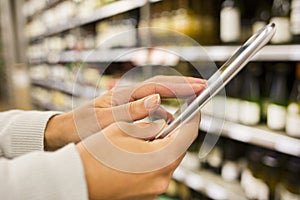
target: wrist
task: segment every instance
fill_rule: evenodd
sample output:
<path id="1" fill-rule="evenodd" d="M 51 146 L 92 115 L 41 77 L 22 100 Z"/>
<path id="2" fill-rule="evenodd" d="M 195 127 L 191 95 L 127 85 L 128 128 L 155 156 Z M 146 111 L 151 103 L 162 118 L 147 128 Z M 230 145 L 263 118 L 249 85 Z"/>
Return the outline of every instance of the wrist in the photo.
<path id="1" fill-rule="evenodd" d="M 70 113 L 67 113 L 56 115 L 49 119 L 45 130 L 44 145 L 44 149 L 47 150 L 55 150 L 67 144 L 72 142 L 76 143 L 80 140 L 77 134 L 75 124 L 73 118 L 72 112 L 68 112 Z"/>

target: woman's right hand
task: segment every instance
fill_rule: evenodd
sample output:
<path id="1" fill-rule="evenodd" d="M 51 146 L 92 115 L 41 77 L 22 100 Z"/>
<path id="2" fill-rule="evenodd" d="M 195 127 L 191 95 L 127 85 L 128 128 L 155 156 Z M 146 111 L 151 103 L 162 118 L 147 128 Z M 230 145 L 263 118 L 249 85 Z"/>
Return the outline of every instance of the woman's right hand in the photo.
<path id="1" fill-rule="evenodd" d="M 174 171 L 181 161 L 187 148 L 193 141 L 197 137 L 200 120 L 200 113 L 193 118 L 178 129 L 169 137 L 161 139 L 157 139 L 149 141 L 149 138 L 154 138 L 162 129 L 166 125 L 161 121 L 158 123 L 153 122 L 148 124 L 141 124 L 125 122 L 121 122 L 121 124 L 115 123 L 107 127 L 103 131 L 90 136 L 81 142 L 77 144 L 77 149 L 81 157 L 83 163 L 89 195 L 89 199 L 131 199 L 154 199 L 158 195 L 165 192 Z M 125 157 L 113 155 L 113 151 L 105 149 L 106 145 L 104 140 L 107 140 L 117 148 L 127 152 L 149 156 L 135 162 L 131 161 Z M 120 163 L 120 166 L 109 166 L 110 161 L 116 163 Z M 96 154 L 101 154 L 105 157 L 112 160 L 101 160 L 101 155 Z M 136 173 L 127 168 L 138 169 Z M 150 171 L 149 165 L 155 165 Z M 165 160 L 169 160 L 171 162 L 164 162 Z M 145 171 L 143 173 L 143 166 Z"/>

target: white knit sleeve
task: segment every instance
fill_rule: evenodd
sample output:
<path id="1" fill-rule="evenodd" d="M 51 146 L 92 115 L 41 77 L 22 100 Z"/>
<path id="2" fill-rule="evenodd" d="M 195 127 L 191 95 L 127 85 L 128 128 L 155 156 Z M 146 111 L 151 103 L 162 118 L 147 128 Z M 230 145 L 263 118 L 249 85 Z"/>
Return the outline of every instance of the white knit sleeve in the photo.
<path id="1" fill-rule="evenodd" d="M 38 150 L 40 151 L 44 149 L 44 133 L 48 120 L 53 116 L 60 113 L 58 112 L 47 112 L 33 111 L 29 111 L 11 110 L 13 111 L 4 112 L 0 113 L 0 157 L 3 156 L 9 158 L 13 158 L 17 156 L 22 155 L 26 153 Z"/>
<path id="2" fill-rule="evenodd" d="M 79 154 L 76 149 L 74 144 L 70 144 L 54 152 L 48 152 L 38 151 L 29 153 L 10 160 L 6 158 L 0 158 L 0 199 L 11 200 L 70 200 L 87 200 L 88 196 L 83 167 Z"/>

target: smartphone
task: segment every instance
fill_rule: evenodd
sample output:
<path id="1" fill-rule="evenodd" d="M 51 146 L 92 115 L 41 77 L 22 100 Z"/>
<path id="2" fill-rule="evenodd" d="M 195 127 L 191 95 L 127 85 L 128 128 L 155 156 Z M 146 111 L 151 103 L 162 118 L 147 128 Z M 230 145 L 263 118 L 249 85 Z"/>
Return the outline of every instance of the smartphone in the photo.
<path id="1" fill-rule="evenodd" d="M 170 135 L 171 132 L 186 122 L 190 119 L 209 101 L 234 77 L 238 74 L 238 73 L 249 61 L 258 51 L 268 43 L 273 36 L 276 30 L 275 23 L 270 23 L 261 29 L 253 35 L 226 61 L 207 81 L 207 88 L 198 96 L 184 108 L 182 112 L 168 125 L 155 138 L 162 138 Z"/>

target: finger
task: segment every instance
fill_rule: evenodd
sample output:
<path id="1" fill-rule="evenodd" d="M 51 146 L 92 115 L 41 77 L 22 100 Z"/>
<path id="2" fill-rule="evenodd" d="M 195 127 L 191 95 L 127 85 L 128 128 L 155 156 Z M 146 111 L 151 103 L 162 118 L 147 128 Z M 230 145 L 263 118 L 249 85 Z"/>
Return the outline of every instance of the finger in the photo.
<path id="1" fill-rule="evenodd" d="M 142 119 L 146 117 L 151 113 L 158 109 L 160 105 L 160 97 L 158 94 L 154 94 L 142 99 L 137 100 L 129 103 L 117 106 L 115 106 L 111 108 L 113 120 L 116 121 L 122 121 L 131 122 L 133 121 Z"/>
<path id="2" fill-rule="evenodd" d="M 206 80 L 204 79 L 191 77 L 179 76 L 156 76 L 154 77 L 149 79 L 144 82 L 159 82 L 164 83 L 164 82 L 181 83 L 185 83 L 194 84 L 192 83 L 205 84 L 206 82 Z"/>
<path id="3" fill-rule="evenodd" d="M 106 128 L 101 132 L 93 135 L 87 138 L 83 141 L 85 146 L 87 147 L 90 153 L 103 163 L 111 168 L 126 172 L 135 173 L 143 173 L 153 171 L 164 168 L 171 165 L 182 156 L 193 141 L 198 130 L 194 124 L 190 125 L 190 120 L 189 123 L 183 126 L 182 130 L 184 134 L 177 134 L 183 137 L 171 137 L 151 142 L 146 141 L 133 137 L 128 134 L 126 129 L 122 129 L 115 123 Z M 132 123 L 129 131 L 131 132 L 132 128 L 136 126 L 134 129 L 138 130 L 137 134 L 143 135 L 148 131 L 142 127 Z M 194 117 L 192 121 L 200 121 Z M 152 133 L 154 129 L 147 129 Z M 126 122 L 119 122 L 121 123 L 126 124 Z M 158 132 L 157 128 L 154 132 Z"/>
<path id="4" fill-rule="evenodd" d="M 198 134 L 199 127 L 201 116 L 199 111 L 195 116 L 188 121 L 182 124 L 176 129 L 173 131 L 167 136 L 165 138 L 154 140 L 152 142 L 156 147 L 153 148 L 161 148 L 164 146 L 168 146 L 169 144 L 169 151 L 175 153 L 175 155 L 178 150 L 182 152 L 182 149 L 187 149 L 192 142 L 194 141 Z"/>
<path id="5" fill-rule="evenodd" d="M 109 96 L 110 105 L 114 106 L 124 104 L 135 100 L 140 99 L 153 94 L 159 94 L 163 97 L 188 97 L 193 95 L 198 94 L 204 90 L 207 86 L 206 81 L 202 79 L 198 79 L 190 77 L 188 78 L 172 76 L 171 77 L 165 76 L 159 76 L 144 82 L 140 84 L 133 85 L 132 87 L 124 86 L 118 86 L 114 88 L 110 91 Z"/>
<path id="6" fill-rule="evenodd" d="M 165 120 L 161 119 L 162 120 L 157 120 L 153 122 L 145 123 L 138 123 L 132 124 L 134 123 L 121 122 L 117 122 L 116 125 L 122 133 L 134 138 L 146 140 L 154 139 L 157 134 L 166 126 L 166 124 Z"/>
<path id="7" fill-rule="evenodd" d="M 163 107 L 159 106 L 155 111 L 150 113 L 149 117 L 151 121 L 159 120 L 160 119 L 164 119 L 167 123 L 168 124 L 174 120 L 174 119 L 173 115 L 164 109 Z"/>
<path id="8" fill-rule="evenodd" d="M 161 95 L 163 97 L 169 97 L 167 98 L 175 97 L 179 98 L 192 96 L 193 95 L 198 94 L 203 91 L 206 87 L 206 84 L 198 84 L 192 83 L 194 84 L 181 83 L 175 84 L 171 82 L 169 83 L 146 83 L 142 85 L 134 90 L 131 96 L 133 100 L 142 98 L 149 95 L 154 94 L 156 93 Z"/>

